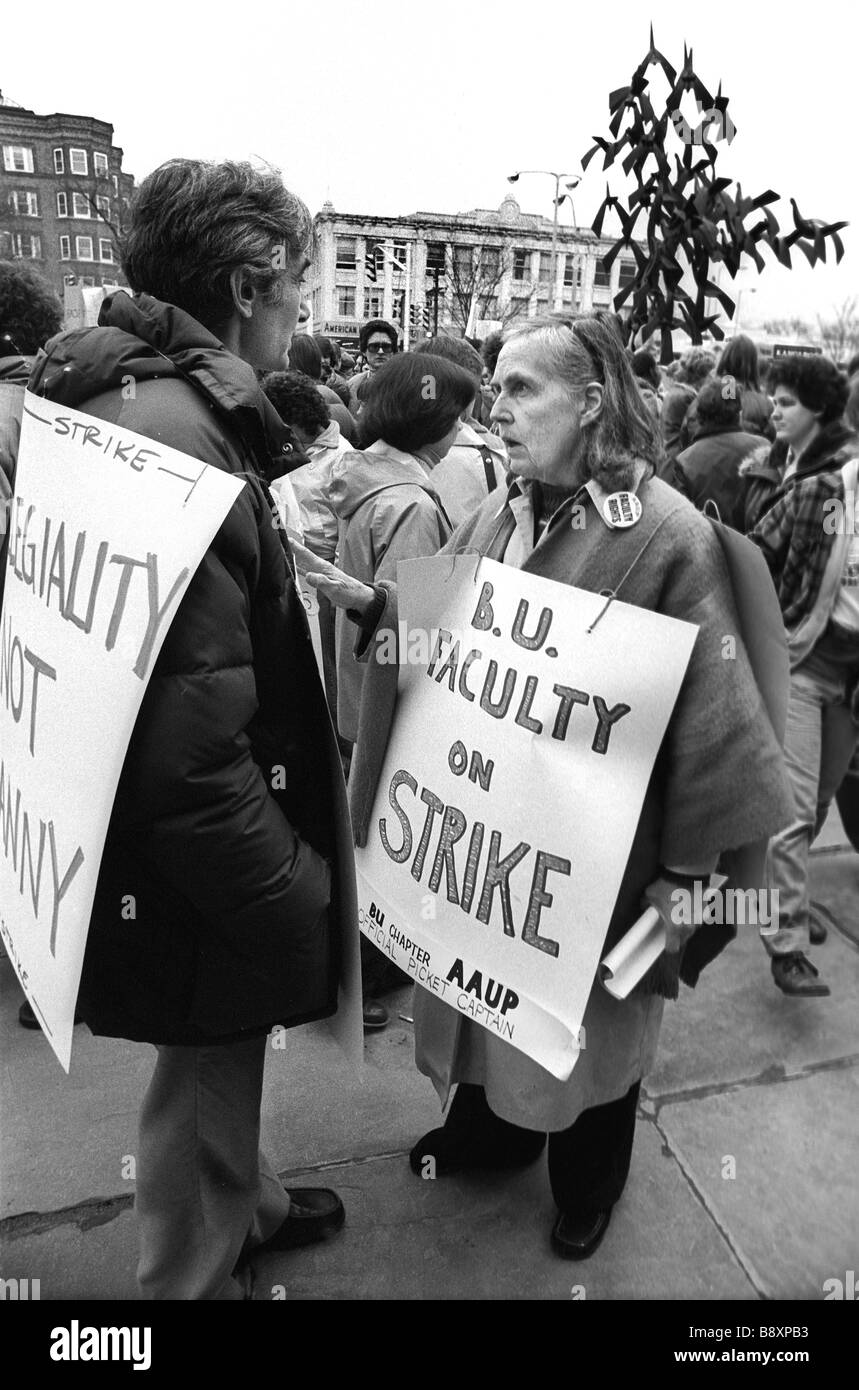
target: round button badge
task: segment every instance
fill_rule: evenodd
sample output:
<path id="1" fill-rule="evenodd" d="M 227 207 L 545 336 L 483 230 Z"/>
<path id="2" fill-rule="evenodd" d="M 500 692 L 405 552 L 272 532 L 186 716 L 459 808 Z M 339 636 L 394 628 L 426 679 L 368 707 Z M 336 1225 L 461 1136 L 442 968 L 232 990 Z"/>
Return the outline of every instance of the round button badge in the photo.
<path id="1" fill-rule="evenodd" d="M 619 491 L 608 496 L 603 505 L 603 514 L 610 527 L 617 528 L 628 528 L 633 526 L 640 520 L 642 513 L 642 505 L 636 494 L 628 491 Z"/>

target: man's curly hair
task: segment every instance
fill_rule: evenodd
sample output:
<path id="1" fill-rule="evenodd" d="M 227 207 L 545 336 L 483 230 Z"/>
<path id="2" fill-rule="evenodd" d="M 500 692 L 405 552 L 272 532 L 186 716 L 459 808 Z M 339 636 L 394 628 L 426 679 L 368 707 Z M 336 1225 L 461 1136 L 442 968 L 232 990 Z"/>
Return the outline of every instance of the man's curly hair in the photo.
<path id="1" fill-rule="evenodd" d="M 0 261 L 0 356 L 34 355 L 46 341 L 61 330 L 63 318 L 62 304 L 53 289 L 35 269 L 17 262 Z"/>

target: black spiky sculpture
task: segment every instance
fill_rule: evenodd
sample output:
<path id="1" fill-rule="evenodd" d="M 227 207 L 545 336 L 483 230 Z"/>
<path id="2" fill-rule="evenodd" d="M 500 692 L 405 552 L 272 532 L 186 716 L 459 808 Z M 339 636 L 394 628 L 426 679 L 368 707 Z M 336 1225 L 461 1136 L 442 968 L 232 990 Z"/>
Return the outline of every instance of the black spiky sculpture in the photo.
<path id="1" fill-rule="evenodd" d="M 581 161 L 583 169 L 602 151 L 604 170 L 621 158 L 624 175 L 633 176 L 635 186 L 624 202 L 607 189 L 592 228 L 600 236 L 608 209 L 616 211 L 623 232 L 603 259 L 607 270 L 624 247 L 635 256 L 636 275 L 613 300 L 616 311 L 630 301 L 626 330 L 629 343 L 660 333 L 662 362 L 673 359 L 672 330 L 684 329 L 696 344 L 708 329 L 717 340 L 725 337 L 716 315 L 708 314 L 707 297 L 716 298 L 730 317 L 736 302 L 710 279 L 712 264 L 723 262 L 733 280 L 746 253 L 760 272 L 765 266 L 760 247 L 767 246 L 781 264 L 791 268 L 791 249 L 798 248 L 812 265 L 826 260 L 826 244 L 830 241 L 840 262 L 844 249 L 838 233 L 847 222 L 826 223 L 803 217 L 792 197 L 793 230 L 784 234 L 770 206 L 781 196 L 770 189 L 752 198 L 744 194 L 740 185 L 716 176 L 717 143 L 731 141 L 737 133 L 720 86 L 714 98 L 694 71 L 692 50 L 684 48 L 684 63 L 680 74 L 656 48 L 651 25 L 649 51 L 627 85 L 610 93 L 610 140 L 599 136 Z M 659 67 L 672 87 L 663 111 L 658 116 L 648 93 L 648 70 Z M 681 102 L 688 91 L 695 96 L 702 119 L 693 131 L 681 114 Z M 690 294 L 681 283 L 687 269 L 691 271 L 696 291 Z M 680 137 L 682 153 L 670 153 L 666 143 Z M 643 236 L 639 229 L 643 215 L 647 221 Z M 632 116 L 621 135 L 620 130 L 628 113 Z"/>

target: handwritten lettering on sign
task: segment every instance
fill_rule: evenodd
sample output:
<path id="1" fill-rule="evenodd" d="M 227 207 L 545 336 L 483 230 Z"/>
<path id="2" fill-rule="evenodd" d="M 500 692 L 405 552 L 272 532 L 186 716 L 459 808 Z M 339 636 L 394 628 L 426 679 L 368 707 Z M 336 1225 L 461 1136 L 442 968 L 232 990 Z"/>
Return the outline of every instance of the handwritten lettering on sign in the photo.
<path id="1" fill-rule="evenodd" d="M 0 642 L 0 932 L 24 988 L 60 1062 L 68 1069 L 76 995 L 103 845 L 128 742 L 160 647 L 196 568 L 243 485 L 241 480 L 129 431 L 26 394 L 14 495 L 9 512 L 9 543 Z"/>

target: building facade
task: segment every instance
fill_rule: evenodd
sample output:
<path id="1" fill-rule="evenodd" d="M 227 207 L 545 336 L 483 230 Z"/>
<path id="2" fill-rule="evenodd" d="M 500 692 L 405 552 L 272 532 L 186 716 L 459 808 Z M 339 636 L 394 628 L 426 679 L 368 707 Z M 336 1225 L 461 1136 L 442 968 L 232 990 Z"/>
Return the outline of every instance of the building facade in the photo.
<path id="1" fill-rule="evenodd" d="M 38 270 L 62 298 L 65 285 L 72 281 L 85 287 L 126 285 L 119 267 L 119 239 L 135 180 L 122 169 L 123 150 L 113 144 L 113 126 L 91 117 L 58 113 L 42 116 L 0 98 L 0 259 L 24 260 Z"/>
<path id="2" fill-rule="evenodd" d="M 477 209 L 457 216 L 422 212 L 399 218 L 337 213 L 329 202 L 315 218 L 316 243 L 309 284 L 314 330 L 334 337 L 344 345 L 356 343 L 361 322 L 381 317 L 404 328 L 404 316 L 409 322 L 410 338 L 438 330 L 480 336 L 519 317 L 559 310 L 608 308 L 619 289 L 635 275 L 633 256 L 618 256 L 608 272 L 601 262 L 613 241 L 597 237 L 590 229 L 558 225 L 554 282 L 552 272 L 553 223 L 550 218 L 522 212 L 518 202 L 508 195 L 497 210 Z"/>

